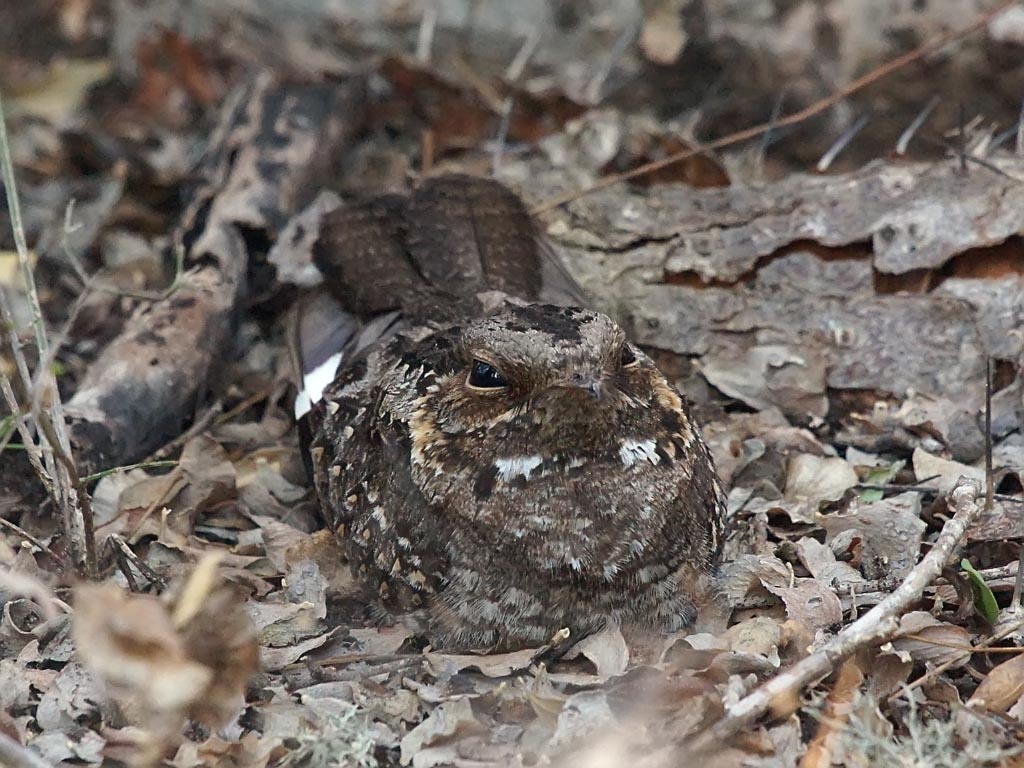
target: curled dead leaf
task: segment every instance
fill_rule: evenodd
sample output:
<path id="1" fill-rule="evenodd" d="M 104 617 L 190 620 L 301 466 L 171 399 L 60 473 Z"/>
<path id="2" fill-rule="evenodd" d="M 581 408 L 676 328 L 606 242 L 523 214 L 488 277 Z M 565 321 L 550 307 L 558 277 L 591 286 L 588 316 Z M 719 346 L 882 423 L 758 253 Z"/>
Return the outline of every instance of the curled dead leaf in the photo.
<path id="1" fill-rule="evenodd" d="M 239 595 L 231 585 L 215 582 L 215 561 L 208 560 L 183 587 L 175 609 L 155 596 L 132 594 L 112 584 L 87 584 L 76 588 L 73 633 L 76 650 L 86 668 L 104 684 L 113 698 L 138 716 L 141 725 L 167 735 L 178 731 L 182 718 L 189 716 L 216 728 L 227 723 L 239 712 L 246 684 L 257 665 L 256 633 Z"/>
<path id="2" fill-rule="evenodd" d="M 994 668 L 981 683 L 967 702 L 967 706 L 981 708 L 994 712 L 1006 712 L 1024 693 L 1024 654 L 1020 654 Z"/>

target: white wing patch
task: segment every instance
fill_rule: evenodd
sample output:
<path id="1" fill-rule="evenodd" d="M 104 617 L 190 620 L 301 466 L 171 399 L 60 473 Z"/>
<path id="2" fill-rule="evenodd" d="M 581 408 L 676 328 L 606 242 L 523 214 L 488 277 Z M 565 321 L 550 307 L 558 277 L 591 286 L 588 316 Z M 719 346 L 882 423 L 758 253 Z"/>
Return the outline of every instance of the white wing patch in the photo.
<path id="1" fill-rule="evenodd" d="M 532 456 L 523 456 L 499 458 L 495 460 L 494 465 L 498 471 L 498 477 L 503 481 L 507 482 L 518 476 L 522 476 L 528 478 L 531 472 L 543 462 L 542 456 L 537 455 Z"/>
<path id="2" fill-rule="evenodd" d="M 640 441 L 632 439 L 626 439 L 621 442 L 619 452 L 621 460 L 626 467 L 630 467 L 640 461 L 648 461 L 655 466 L 660 462 L 660 458 L 656 452 L 656 444 L 653 439 L 649 439 Z"/>
<path id="3" fill-rule="evenodd" d="M 295 406 L 295 415 L 296 419 L 300 418 L 310 411 L 313 405 L 321 400 L 325 389 L 334 380 L 343 355 L 341 351 L 330 357 L 323 363 L 303 375 L 303 389 L 296 395 Z"/>

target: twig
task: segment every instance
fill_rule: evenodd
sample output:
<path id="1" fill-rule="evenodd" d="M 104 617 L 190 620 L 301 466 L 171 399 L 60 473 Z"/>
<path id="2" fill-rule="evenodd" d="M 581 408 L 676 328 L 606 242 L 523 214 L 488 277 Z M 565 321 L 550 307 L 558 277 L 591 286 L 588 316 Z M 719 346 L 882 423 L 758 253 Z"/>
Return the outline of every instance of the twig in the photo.
<path id="1" fill-rule="evenodd" d="M 32 309 L 32 324 L 40 367 L 39 385 L 36 389 L 19 341 L 6 295 L 0 292 L 0 323 L 7 327 L 6 339 L 18 373 L 13 379 L 0 374 L 4 398 L 13 414 L 23 414 L 22 404 L 41 402 L 38 413 L 32 413 L 32 425 L 44 438 L 36 443 L 28 423 L 24 418 L 19 419 L 19 431 L 25 439 L 26 450 L 42 483 L 60 511 L 63 529 L 74 566 L 82 577 L 93 578 L 97 575 L 91 504 L 71 457 L 71 447 L 61 401 L 54 376 L 45 365 L 49 348 L 23 227 L 17 188 L 4 117 L 2 99 L 0 99 L 0 162 L 10 218 L 21 272 Z"/>
<path id="2" fill-rule="evenodd" d="M 986 493 L 985 500 L 985 512 L 992 511 L 995 486 L 993 468 L 992 419 L 992 394 L 993 386 L 991 357 L 986 356 L 985 408 L 985 489 Z"/>
<path id="3" fill-rule="evenodd" d="M 496 176 L 500 169 L 508 136 L 508 133 L 514 104 L 514 100 L 511 96 L 506 98 L 502 110 L 497 134 L 494 140 L 494 147 L 492 157 L 492 175 Z"/>
<path id="4" fill-rule="evenodd" d="M 985 150 L 986 156 L 990 156 L 1000 147 L 1012 138 L 1016 139 L 1022 127 L 1022 122 L 1019 120 L 1009 128 L 995 135 L 989 143 Z"/>
<path id="5" fill-rule="evenodd" d="M 115 467 L 88 475 L 82 478 L 82 483 L 89 484 L 99 480 L 110 475 L 121 472 L 126 472 L 138 469 L 163 468 L 176 466 L 178 462 L 174 460 L 155 460 L 153 461 L 145 461 L 129 465 Z"/>
<path id="6" fill-rule="evenodd" d="M 895 146 L 895 153 L 899 156 L 905 155 L 907 151 L 909 144 L 915 134 L 923 125 L 941 102 L 941 99 L 937 94 L 931 98 L 927 104 L 901 134 Z"/>
<path id="7" fill-rule="evenodd" d="M 439 15 L 439 11 L 436 3 L 428 3 L 423 13 L 417 36 L 416 58 L 422 65 L 430 62 L 435 30 Z"/>
<path id="8" fill-rule="evenodd" d="M 511 83 L 516 82 L 522 75 L 526 67 L 533 55 L 540 41 L 541 37 L 539 29 L 534 29 L 524 40 L 522 45 L 506 69 L 504 76 L 505 80 Z"/>
<path id="9" fill-rule="evenodd" d="M 1018 157 L 1024 156 L 1024 100 L 1022 100 L 1017 126 L 1016 141 L 1016 153 Z"/>
<path id="10" fill-rule="evenodd" d="M 978 501 L 980 490 L 973 481 L 962 479 L 949 493 L 950 504 L 956 512 L 945 524 L 931 549 L 904 579 L 895 591 L 853 623 L 846 627 L 822 647 L 793 666 L 768 681 L 728 708 L 724 718 L 694 740 L 693 747 L 703 751 L 734 736 L 774 706 L 785 705 L 794 700 L 805 686 L 828 675 L 839 661 L 864 647 L 882 642 L 898 629 L 898 619 L 922 594 L 927 586 L 934 581 L 982 508 Z"/>
<path id="11" fill-rule="evenodd" d="M 898 690 L 889 697 L 888 701 L 893 702 L 901 696 L 908 694 L 944 672 L 954 664 L 959 662 L 960 658 L 952 658 L 925 672 L 922 676 Z M 1024 619 L 1006 627 L 973 648 L 973 652 L 977 653 L 988 650 L 991 646 L 1017 631 L 1024 625 Z"/>
<path id="12" fill-rule="evenodd" d="M 943 641 L 915 634 L 909 634 L 900 636 L 900 639 L 914 640 L 929 645 L 948 648 L 961 651 L 967 654 L 977 653 L 994 655 L 1003 654 L 1014 654 L 1018 655 L 1024 652 L 1024 648 L 1016 647 L 1009 648 L 1005 647 L 994 648 L 978 646 L 973 646 Z"/>
<path id="13" fill-rule="evenodd" d="M 21 272 L 32 311 L 32 324 L 36 345 L 41 355 L 45 354 L 48 346 L 45 326 L 26 241 L 20 207 L 17 195 L 13 167 L 6 128 L 5 112 L 0 94 L 0 162 L 2 166 L 4 186 L 7 194 L 7 206 Z"/>
<path id="14" fill-rule="evenodd" d="M 27 542 L 41 551 L 45 552 L 59 562 L 60 558 L 46 545 L 38 539 L 14 523 L 4 518 L 0 517 L 0 526 L 4 527 L 22 538 Z"/>
<path id="15" fill-rule="evenodd" d="M 992 9 L 982 14 L 965 27 L 945 33 L 913 49 L 886 62 L 822 99 L 777 121 L 765 123 L 730 134 L 706 144 L 701 144 L 627 171 L 606 176 L 588 187 L 560 196 L 536 206 L 531 212 L 537 214 L 556 208 L 578 198 L 609 187 L 619 182 L 643 176 L 691 157 L 736 144 L 761 135 L 767 131 L 803 122 L 831 108 L 853 94 L 907 66 L 986 26 L 993 18 L 1012 6 L 1017 4 L 1018 0 L 1004 0 Z"/>
<path id="16" fill-rule="evenodd" d="M 159 495 L 157 495 L 143 513 L 138 522 L 126 538 L 130 541 L 134 541 L 142 527 L 157 508 L 163 506 L 172 496 L 172 491 L 176 493 L 175 488 L 178 482 L 184 475 L 183 471 L 179 463 L 165 477 L 165 484 Z"/>
<path id="17" fill-rule="evenodd" d="M 857 489 L 891 491 L 900 493 L 907 492 L 918 493 L 924 495 L 938 495 L 942 493 L 941 489 L 928 486 L 901 484 L 881 484 L 859 483 L 856 485 Z M 992 498 L 997 501 L 1013 503 L 1024 504 L 1024 498 L 1020 498 L 1004 494 L 993 494 Z"/>
<path id="18" fill-rule="evenodd" d="M 214 423 L 220 423 L 220 419 L 223 418 L 223 401 L 218 399 L 184 432 L 157 450 L 146 459 L 146 461 L 153 462 L 161 460 L 170 455 L 183 446 L 194 437 L 205 431 Z"/>
<path id="19" fill-rule="evenodd" d="M 614 70 L 615 66 L 625 53 L 629 45 L 639 32 L 642 24 L 642 17 L 638 16 L 634 21 L 626 25 L 618 36 L 605 61 L 598 69 L 595 75 L 588 84 L 586 88 L 586 97 L 591 104 L 597 104 L 601 101 L 604 84 Z"/>
<path id="20" fill-rule="evenodd" d="M 817 163 L 816 170 L 820 173 L 826 172 L 831 165 L 842 151 L 847 147 L 861 130 L 867 125 L 870 115 L 865 113 L 859 117 L 848 129 L 841 134 L 827 151 L 823 155 Z"/>
<path id="21" fill-rule="evenodd" d="M 52 764 L 45 760 L 30 748 L 20 744 L 4 732 L 0 730 L 0 764 L 9 768 L 53 768 Z"/>
<path id="22" fill-rule="evenodd" d="M 755 167 L 758 178 L 763 178 L 764 174 L 767 152 L 771 144 L 773 136 L 773 129 L 768 129 L 762 136 L 755 155 Z M 769 119 L 769 125 L 773 125 L 779 120 L 784 105 L 787 89 L 784 87 L 778 95 L 773 106 Z"/>
<path id="23" fill-rule="evenodd" d="M 153 584 L 162 588 L 167 586 L 165 580 L 147 564 L 140 560 L 138 556 L 123 537 L 117 534 L 111 534 L 108 538 L 111 547 L 126 563 L 132 565 Z M 131 580 L 130 570 L 122 569 L 127 579 Z M 132 591 L 138 591 L 137 587 Z"/>

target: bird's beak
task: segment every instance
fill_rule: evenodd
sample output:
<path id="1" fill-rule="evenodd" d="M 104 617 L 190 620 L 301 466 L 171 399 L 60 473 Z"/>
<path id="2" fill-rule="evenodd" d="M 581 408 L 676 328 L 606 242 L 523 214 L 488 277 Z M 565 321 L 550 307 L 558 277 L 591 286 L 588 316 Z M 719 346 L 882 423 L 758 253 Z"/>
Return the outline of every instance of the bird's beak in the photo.
<path id="1" fill-rule="evenodd" d="M 569 375 L 562 383 L 563 387 L 582 390 L 588 393 L 596 399 L 600 399 L 602 395 L 602 378 L 599 374 L 580 372 L 576 372 Z"/>

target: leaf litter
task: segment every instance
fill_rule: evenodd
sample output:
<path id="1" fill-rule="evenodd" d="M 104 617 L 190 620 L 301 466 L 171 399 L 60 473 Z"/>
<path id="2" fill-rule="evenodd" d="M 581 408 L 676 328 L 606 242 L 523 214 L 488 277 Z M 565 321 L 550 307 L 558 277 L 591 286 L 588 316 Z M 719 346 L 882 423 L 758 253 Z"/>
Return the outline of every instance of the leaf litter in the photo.
<path id="1" fill-rule="evenodd" d="M 316 280 L 309 256 L 323 212 L 368 192 L 402 190 L 417 167 L 496 173 L 533 203 L 695 143 L 694 127 L 633 109 L 620 86 L 639 75 L 655 82 L 707 39 L 762 47 L 784 71 L 798 71 L 818 50 L 780 50 L 774 21 L 755 31 L 718 8 L 709 28 L 693 26 L 676 2 L 647 4 L 632 44 L 601 78 L 592 74 L 629 24 L 617 15 L 549 25 L 564 45 L 542 45 L 521 79 L 475 75 L 462 56 L 492 72 L 486 50 L 451 52 L 442 42 L 460 31 L 442 14 L 433 56 L 409 58 L 408 28 L 398 19 L 364 18 L 332 45 L 315 32 L 324 19 L 297 12 L 282 46 L 268 42 L 267 9 L 244 7 L 230 33 L 209 36 L 224 10 L 201 2 L 188 30 L 156 0 L 145 8 L 84 2 L 53 4 L 54 29 L 79 30 L 59 65 L 33 45 L 0 53 L 0 72 L 36 72 L 11 126 L 50 327 L 74 319 L 60 358 L 88 464 L 143 466 L 99 478 L 92 493 L 106 569 L 101 583 L 73 583 L 59 528 L 35 491 L 15 481 L 20 457 L 7 449 L 0 474 L 0 515 L 18 527 L 0 529 L 0 732 L 53 765 L 294 766 L 677 765 L 692 738 L 712 727 L 743 694 L 799 661 L 891 591 L 927 551 L 949 513 L 943 494 L 963 477 L 984 479 L 983 368 L 988 355 L 998 367 L 992 417 L 998 498 L 970 531 L 962 553 L 1001 610 L 996 625 L 978 611 L 966 574 L 953 567 L 903 616 L 887 642 L 838 664 L 833 673 L 705 758 L 713 765 L 1009 764 L 1024 716 L 1019 613 L 1011 604 L 1021 531 L 1022 383 L 1019 157 L 1003 151 L 988 158 L 999 173 L 931 158 L 868 165 L 846 174 L 809 176 L 777 159 L 777 180 L 751 179 L 743 152 L 703 156 L 644 183 L 603 191 L 541 215 L 547 237 L 574 276 L 654 354 L 695 403 L 730 495 L 730 536 L 717 588 L 693 629 L 668 638 L 615 628 L 512 653 L 445 653 L 424 646 L 412 628 L 373 615 L 334 538 L 320 528 L 288 413 L 282 308 Z M 156 309 L 125 293 L 92 292 L 73 319 L 73 257 L 113 284 L 157 291 L 170 283 L 174 235 L 195 245 L 196 293 L 169 296 Z M 531 38 L 510 39 L 500 10 L 487 7 L 476 32 L 513 56 Z M 230 327 L 245 341 L 225 360 L 193 348 L 198 329 L 224 339 Z M 145 332 L 181 318 L 171 355 L 138 356 L 158 348 Z M 146 368 L 186 370 L 178 392 L 154 394 Z M 245 79 L 246 66 L 272 52 L 266 66 L 289 77 Z M 941 24 L 942 9 L 894 21 L 902 29 Z M 507 99 L 512 103 L 500 164 L 494 146 Z M 794 9 L 778 23 L 791 33 L 805 23 Z M 171 467 L 146 464 L 170 442 Z M 132 416 L 139 403 L 162 411 L 149 422 Z M 88 35 L 110 57 L 78 52 Z M 69 201 L 76 200 L 73 237 L 63 229 Z M 848 46 L 844 68 L 872 54 Z M 801 156 L 782 137 L 780 159 Z M 0 257 L 13 246 L 1 225 Z M 707 102 L 693 120 L 715 115 Z M 364 81 L 353 61 L 375 72 Z"/>

